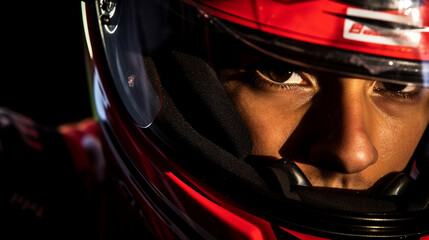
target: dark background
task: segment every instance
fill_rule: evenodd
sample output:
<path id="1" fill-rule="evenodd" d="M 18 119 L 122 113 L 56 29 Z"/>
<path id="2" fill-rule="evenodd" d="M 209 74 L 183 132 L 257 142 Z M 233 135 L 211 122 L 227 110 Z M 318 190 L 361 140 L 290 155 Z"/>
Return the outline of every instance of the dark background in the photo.
<path id="1" fill-rule="evenodd" d="M 64 0 L 62 1 L 4 1 L 2 22 L 3 26 L 1 36 L 2 53 L 1 70 L 2 76 L 0 80 L 0 105 L 33 118 L 37 122 L 46 125 L 56 125 L 67 122 L 74 122 L 91 115 L 89 99 L 88 81 L 85 72 L 81 25 L 80 1 L 72 0 Z"/>

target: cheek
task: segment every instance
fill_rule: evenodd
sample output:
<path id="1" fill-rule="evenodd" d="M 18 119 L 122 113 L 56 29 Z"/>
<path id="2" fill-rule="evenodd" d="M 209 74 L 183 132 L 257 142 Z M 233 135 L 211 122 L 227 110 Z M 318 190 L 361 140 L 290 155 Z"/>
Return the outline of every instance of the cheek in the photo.
<path id="1" fill-rule="evenodd" d="M 383 130 L 379 130 L 377 136 L 374 136 L 375 140 L 374 142 L 379 154 L 379 158 L 375 166 L 382 166 L 381 170 L 388 172 L 397 171 L 401 171 L 405 168 L 413 154 L 425 130 L 428 123 L 427 113 L 420 112 L 422 114 L 413 114 L 413 117 L 408 117 L 393 119 L 395 118 L 387 118 L 377 126 Z"/>
<path id="2" fill-rule="evenodd" d="M 372 123 L 371 128 L 373 142 L 378 152 L 379 157 L 377 162 L 372 166 L 373 172 L 382 175 L 389 172 L 396 172 L 401 171 L 406 167 L 416 148 L 429 122 L 429 98 L 428 91 L 423 91 L 419 101 L 414 103 L 406 103 L 394 101 L 381 97 L 372 97 L 371 99 L 374 104 L 374 116 L 377 116 Z"/>
<path id="3" fill-rule="evenodd" d="M 276 111 L 270 111 L 270 114 L 263 115 L 265 114 L 258 115 L 253 112 L 243 112 L 243 115 L 246 116 L 246 123 L 249 127 L 253 142 L 253 149 L 252 154 L 257 155 L 266 156 L 270 156 L 280 158 L 280 150 L 298 124 L 299 120 L 295 118 L 289 118 L 285 116 L 281 115 Z M 286 122 L 289 124 L 284 124 Z"/>
<path id="4" fill-rule="evenodd" d="M 235 92 L 232 98 L 239 112 L 247 126 L 252 137 L 253 145 L 252 155 L 267 156 L 281 158 L 279 151 L 300 122 L 306 110 L 303 103 L 295 100 L 297 96 L 286 97 L 282 94 L 277 95 L 273 94 L 267 95 L 246 87 L 242 87 Z"/>

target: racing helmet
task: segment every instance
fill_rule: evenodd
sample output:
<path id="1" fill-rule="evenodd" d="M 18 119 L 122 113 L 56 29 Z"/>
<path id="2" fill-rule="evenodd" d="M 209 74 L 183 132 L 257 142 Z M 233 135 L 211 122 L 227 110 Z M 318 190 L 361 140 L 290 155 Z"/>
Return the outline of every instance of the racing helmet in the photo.
<path id="1" fill-rule="evenodd" d="M 427 130 L 423 135 L 406 169 L 392 177 L 375 191 L 370 193 L 313 187 L 297 165 L 284 159 L 268 165 L 255 164 L 251 155 L 252 141 L 249 131 L 222 84 L 225 70 L 235 69 L 239 74 L 254 70 L 254 59 L 265 59 L 269 67 L 283 64 L 380 82 L 386 87 L 401 90 L 410 86 L 426 89 L 429 85 L 428 21 L 429 8 L 427 0 L 239 0 L 87 0 L 82 2 L 83 27 L 87 48 L 88 72 L 92 89 L 95 114 L 99 120 L 104 134 L 109 165 L 115 169 L 117 185 L 129 201 L 129 206 L 154 235 L 164 239 L 230 239 L 360 239 L 364 238 L 403 239 L 429 239 L 429 186 L 428 182 L 429 158 L 429 146 Z"/>

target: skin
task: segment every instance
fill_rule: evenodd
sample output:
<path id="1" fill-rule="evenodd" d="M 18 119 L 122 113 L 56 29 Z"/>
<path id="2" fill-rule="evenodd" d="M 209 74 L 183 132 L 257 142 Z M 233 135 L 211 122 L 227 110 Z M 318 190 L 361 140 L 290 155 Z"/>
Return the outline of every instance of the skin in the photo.
<path id="1" fill-rule="evenodd" d="M 392 88 L 399 85 L 386 85 L 380 82 L 351 78 L 324 73 L 312 74 L 301 72 L 292 74 L 270 74 L 270 72 L 255 71 L 251 81 L 236 74 L 231 74 L 224 83 L 224 87 L 232 99 L 249 130 L 254 144 L 252 154 L 273 161 L 284 157 L 295 162 L 307 177 L 313 186 L 361 190 L 370 188 L 380 179 L 390 173 L 402 171 L 407 165 L 429 122 L 429 90 L 413 86 L 399 86 L 400 92 Z"/>

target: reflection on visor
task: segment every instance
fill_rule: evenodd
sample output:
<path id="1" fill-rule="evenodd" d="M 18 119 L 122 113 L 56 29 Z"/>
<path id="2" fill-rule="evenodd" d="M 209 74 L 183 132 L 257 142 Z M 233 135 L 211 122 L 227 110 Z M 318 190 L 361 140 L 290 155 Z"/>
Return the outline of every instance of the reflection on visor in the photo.
<path id="1" fill-rule="evenodd" d="M 257 37 L 252 33 L 253 31 L 249 29 L 242 29 L 247 32 L 240 33 L 245 42 L 249 46 L 256 50 L 274 58 L 300 66 L 322 71 L 339 73 L 358 78 L 394 82 L 414 83 L 424 87 L 428 86 L 429 72 L 427 71 L 429 66 L 429 62 L 413 61 L 382 57 L 360 53 L 355 53 L 349 51 L 324 47 L 282 39 L 268 34 L 261 38 L 261 34 Z"/>
<path id="2" fill-rule="evenodd" d="M 150 126 L 162 106 L 159 93 L 159 84 L 156 71 L 152 61 L 149 57 L 148 46 L 152 44 L 151 39 L 147 39 L 147 35 L 137 33 L 148 27 L 145 20 L 137 18 L 140 7 L 133 5 L 137 3 L 124 4 L 121 0 L 117 3 L 108 5 L 108 6 L 101 5 L 99 10 L 106 19 L 102 23 L 104 42 L 108 61 L 116 88 L 127 110 L 137 125 L 144 128 Z"/>

